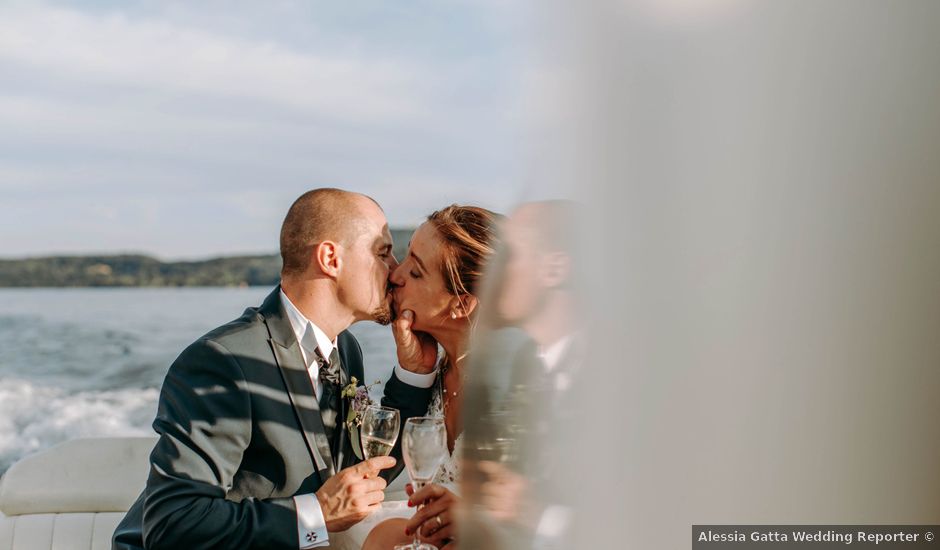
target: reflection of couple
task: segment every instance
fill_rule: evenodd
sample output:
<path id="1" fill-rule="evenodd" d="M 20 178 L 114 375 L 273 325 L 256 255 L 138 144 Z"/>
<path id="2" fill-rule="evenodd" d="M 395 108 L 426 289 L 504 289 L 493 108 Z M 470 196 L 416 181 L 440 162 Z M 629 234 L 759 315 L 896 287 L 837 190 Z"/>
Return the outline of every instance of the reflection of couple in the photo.
<path id="1" fill-rule="evenodd" d="M 444 415 L 452 454 L 433 483 L 410 495 L 410 506 L 423 506 L 409 517 L 365 522 L 374 525 L 362 550 L 388 550 L 409 539 L 413 532 L 440 548 L 456 549 L 455 535 L 466 548 L 509 549 L 571 547 L 570 531 L 574 518 L 569 499 L 577 490 L 568 469 L 570 446 L 551 445 L 563 434 L 575 434 L 583 420 L 574 401 L 575 386 L 582 386 L 586 343 L 578 291 L 583 263 L 576 260 L 581 213 L 572 201 L 553 200 L 523 204 L 500 224 L 499 261 L 487 266 L 496 276 L 481 295 L 478 272 L 488 254 L 480 239 L 445 234 L 445 241 L 462 243 L 457 249 L 468 261 L 457 261 L 457 271 L 448 268 L 447 251 L 440 263 L 445 274 L 443 287 L 438 273 L 423 285 L 414 285 L 414 279 L 394 279 L 398 307 L 426 311 L 422 302 L 447 304 L 431 311 L 448 311 L 447 307 L 460 307 L 460 296 L 473 307 L 480 299 L 486 303 L 484 318 L 476 320 L 472 355 L 457 363 L 457 369 L 444 368 L 432 396 L 429 414 Z M 448 356 L 462 357 L 470 331 L 467 325 L 417 326 L 415 330 L 426 331 L 443 344 Z M 403 267 L 417 258 L 438 258 L 430 244 L 435 242 L 433 226 L 425 225 L 416 233 Z M 448 283 L 447 272 L 463 280 L 457 284 Z M 522 342 L 517 332 L 498 330 L 509 327 L 523 330 Z M 414 295 L 435 297 L 411 302 Z M 468 419 L 462 432 L 460 418 Z"/>
<path id="2" fill-rule="evenodd" d="M 391 252 L 392 239 L 382 209 L 369 197 L 334 189 L 320 189 L 303 194 L 289 209 L 280 234 L 283 268 L 280 288 L 271 293 L 259 308 L 250 308 L 239 318 L 206 334 L 182 352 L 165 377 L 154 427 L 160 437 L 152 453 L 147 485 L 113 535 L 114 548 L 306 548 L 321 546 L 381 508 L 386 482 L 402 469 L 400 441 L 390 456 L 358 461 L 344 421 L 349 404 L 339 391 L 353 379 L 364 380 L 359 343 L 346 329 L 357 320 L 391 323 L 392 308 L 402 313 L 392 325 L 400 360 L 386 386 L 382 404 L 400 409 L 401 420 L 427 413 L 444 416 L 450 451 L 460 444 L 460 405 L 471 323 L 479 309 L 475 289 L 494 246 L 494 214 L 479 208 L 453 206 L 434 213 L 414 234 L 408 255 L 399 266 Z M 453 535 L 453 515 L 445 505 L 454 500 L 455 460 L 448 459 L 434 483 L 412 498 L 424 498 L 442 510 L 426 521 L 422 531 L 442 548 Z M 371 538 L 382 543 L 391 520 Z M 438 343 L 445 352 L 437 361 Z"/>

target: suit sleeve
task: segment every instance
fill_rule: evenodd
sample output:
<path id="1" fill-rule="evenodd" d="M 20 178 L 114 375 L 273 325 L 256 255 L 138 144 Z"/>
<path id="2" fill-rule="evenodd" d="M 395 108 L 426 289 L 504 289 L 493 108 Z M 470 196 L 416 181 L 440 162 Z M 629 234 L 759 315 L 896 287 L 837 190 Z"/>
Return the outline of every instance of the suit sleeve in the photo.
<path id="1" fill-rule="evenodd" d="M 397 462 L 395 467 L 382 472 L 381 476 L 390 482 L 396 478 L 404 468 L 401 446 L 401 433 L 408 418 L 425 415 L 427 412 L 431 394 L 431 388 L 419 388 L 401 381 L 393 370 L 392 374 L 385 386 L 382 405 L 395 408 L 399 410 L 401 424 L 400 431 L 391 455 L 395 457 Z"/>
<path id="2" fill-rule="evenodd" d="M 293 498 L 282 498 L 266 500 L 248 499 L 237 502 L 226 500 L 226 489 L 230 487 L 252 434 L 251 402 L 243 373 L 235 358 L 221 345 L 210 340 L 200 340 L 185 350 L 170 368 L 162 390 L 154 426 L 160 438 L 150 457 L 151 469 L 147 483 L 143 511 L 143 535 L 146 548 L 163 549 L 223 547 L 230 548 L 298 548 L 297 519 Z"/>

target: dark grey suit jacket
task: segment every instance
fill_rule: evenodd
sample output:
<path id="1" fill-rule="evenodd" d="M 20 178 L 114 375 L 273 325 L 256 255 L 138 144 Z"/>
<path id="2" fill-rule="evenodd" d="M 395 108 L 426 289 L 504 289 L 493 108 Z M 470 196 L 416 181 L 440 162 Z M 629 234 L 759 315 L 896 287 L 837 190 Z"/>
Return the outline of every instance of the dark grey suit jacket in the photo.
<path id="1" fill-rule="evenodd" d="M 259 308 L 248 308 L 241 317 L 212 331 L 185 349 L 169 369 L 161 393 L 154 428 L 160 437 L 150 457 L 151 468 L 146 487 L 117 528 L 112 539 L 113 549 L 149 548 L 171 548 L 175 550 L 205 548 L 299 548 L 294 495 L 314 492 L 336 471 L 358 461 L 352 451 L 345 428 L 335 430 L 332 440 L 326 437 L 318 404 L 297 342 L 276 288 Z M 386 385 L 384 403 L 400 408 L 402 419 L 426 413 L 430 391 L 405 384 L 393 375 Z M 343 384 L 353 377 L 363 381 L 362 353 L 355 338 L 345 331 L 338 336 L 338 346 L 344 369 Z M 345 419 L 347 400 L 343 399 L 339 420 Z M 394 475 L 401 471 L 400 455 Z"/>

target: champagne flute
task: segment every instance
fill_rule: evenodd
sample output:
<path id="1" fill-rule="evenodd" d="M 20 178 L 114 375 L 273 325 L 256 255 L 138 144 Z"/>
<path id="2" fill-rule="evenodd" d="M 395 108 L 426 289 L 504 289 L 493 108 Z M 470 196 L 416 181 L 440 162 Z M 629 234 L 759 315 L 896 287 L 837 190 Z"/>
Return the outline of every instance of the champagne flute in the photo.
<path id="1" fill-rule="evenodd" d="M 403 458 L 412 481 L 415 493 L 433 479 L 448 452 L 446 430 L 443 417 L 412 417 L 406 421 L 402 437 Z M 395 546 L 396 550 L 439 550 L 434 545 L 419 542 L 417 529 L 412 544 L 404 546 Z"/>
<path id="2" fill-rule="evenodd" d="M 366 460 L 378 456 L 387 456 L 392 450 L 399 435 L 400 418 L 398 409 L 375 405 L 370 405 L 364 410 L 362 423 L 360 427 L 360 435 L 362 452 Z"/>

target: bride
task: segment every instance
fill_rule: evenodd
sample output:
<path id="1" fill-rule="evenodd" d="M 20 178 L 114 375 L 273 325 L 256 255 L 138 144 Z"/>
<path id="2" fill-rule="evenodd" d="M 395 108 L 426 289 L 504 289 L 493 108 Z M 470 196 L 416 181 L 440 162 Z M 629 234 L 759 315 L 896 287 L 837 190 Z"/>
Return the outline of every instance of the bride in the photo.
<path id="1" fill-rule="evenodd" d="M 441 345 L 444 352 L 438 364 L 439 368 L 427 415 L 444 417 L 449 455 L 442 465 L 433 482 L 414 495 L 409 484 L 410 505 L 423 504 L 421 513 L 410 518 L 397 517 L 384 520 L 373 528 L 363 546 L 364 550 L 391 550 L 395 544 L 410 542 L 416 529 L 422 540 L 433 544 L 442 550 L 452 546 L 455 531 L 453 506 L 457 503 L 461 441 L 461 413 L 462 388 L 467 375 L 465 367 L 470 337 L 478 309 L 477 291 L 486 265 L 495 250 L 497 214 L 478 207 L 452 205 L 431 214 L 413 235 L 407 255 L 389 279 L 394 284 L 393 306 L 400 317 L 393 328 L 400 332 L 397 339 L 415 337 Z"/>

